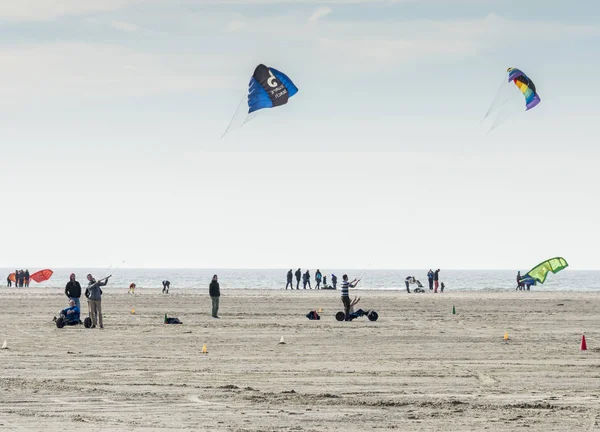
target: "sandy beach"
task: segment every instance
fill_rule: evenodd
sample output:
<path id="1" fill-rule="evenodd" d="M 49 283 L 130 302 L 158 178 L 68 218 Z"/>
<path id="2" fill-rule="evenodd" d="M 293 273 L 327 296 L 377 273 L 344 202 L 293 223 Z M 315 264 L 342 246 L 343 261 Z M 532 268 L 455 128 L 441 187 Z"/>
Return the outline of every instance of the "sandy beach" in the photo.
<path id="1" fill-rule="evenodd" d="M 363 296 L 360 307 L 378 311 L 380 318 L 376 323 L 363 318 L 350 322 L 337 322 L 333 315 L 342 308 L 338 291 L 223 290 L 219 321 L 211 318 L 207 290 L 176 290 L 164 297 L 158 289 L 138 289 L 135 295 L 128 295 L 126 289 L 106 288 L 103 303 L 105 329 L 56 328 L 51 318 L 67 303 L 61 289 L 1 289 L 0 339 L 6 339 L 9 350 L 0 350 L 0 430 L 88 431 L 195 430 L 228 431 L 469 430 L 513 431 L 525 428 L 531 431 L 600 430 L 600 293 L 554 292 L 448 292 L 442 295 L 395 292 L 351 292 Z M 321 321 L 309 321 L 304 314 L 319 307 L 323 309 Z M 164 314 L 181 318 L 183 325 L 162 325 Z M 582 333 L 586 334 L 589 350 L 578 350 Z M 509 333 L 509 342 L 502 341 L 505 331 Z M 200 353 L 205 343 L 209 354 Z"/>

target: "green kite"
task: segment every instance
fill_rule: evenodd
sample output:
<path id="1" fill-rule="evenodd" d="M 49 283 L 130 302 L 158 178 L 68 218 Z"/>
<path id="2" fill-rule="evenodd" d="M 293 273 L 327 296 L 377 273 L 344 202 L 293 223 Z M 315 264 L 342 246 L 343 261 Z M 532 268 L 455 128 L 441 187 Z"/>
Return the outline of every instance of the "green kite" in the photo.
<path id="1" fill-rule="evenodd" d="M 556 257 L 547 260 L 541 263 L 533 268 L 525 275 L 521 279 L 521 281 L 525 281 L 527 279 L 533 279 L 538 282 L 542 284 L 544 283 L 549 272 L 555 274 L 561 271 L 569 266 L 569 265 L 565 259 L 561 257 Z"/>

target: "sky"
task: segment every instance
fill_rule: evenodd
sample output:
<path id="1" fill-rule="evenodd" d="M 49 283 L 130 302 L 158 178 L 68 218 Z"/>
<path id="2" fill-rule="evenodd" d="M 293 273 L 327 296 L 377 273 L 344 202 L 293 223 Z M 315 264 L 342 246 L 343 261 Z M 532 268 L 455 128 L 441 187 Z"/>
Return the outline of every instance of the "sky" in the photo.
<path id="1" fill-rule="evenodd" d="M 577 0 L 577 7 L 562 0 L 335 0 L 327 2 L 306 0 L 33 0 L 25 2 L 0 2 L 0 145 L 4 163 L 0 175 L 4 205 L 0 267 L 107 267 L 117 263 L 136 268 L 368 268 L 527 269 L 550 256 L 564 256 L 574 269 L 598 269 L 600 171 L 598 167 L 600 68 L 600 2 Z M 246 90 L 251 73 L 259 62 L 281 70 L 293 80 L 300 90 L 284 107 L 264 111 L 242 127 L 220 139 Z M 507 67 L 520 67 L 534 80 L 543 103 L 529 112 L 516 112 L 489 135 L 480 123 L 505 80 Z"/>

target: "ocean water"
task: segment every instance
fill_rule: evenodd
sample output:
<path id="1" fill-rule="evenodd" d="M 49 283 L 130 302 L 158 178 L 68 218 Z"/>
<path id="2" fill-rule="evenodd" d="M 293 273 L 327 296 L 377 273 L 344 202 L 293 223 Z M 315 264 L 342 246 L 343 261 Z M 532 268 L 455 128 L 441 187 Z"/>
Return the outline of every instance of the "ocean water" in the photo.
<path id="1" fill-rule="evenodd" d="M 70 272 L 75 273 L 82 286 L 86 283 L 86 274 L 91 273 L 98 279 L 113 274 L 108 287 L 128 288 L 130 283 L 135 282 L 138 288 L 162 288 L 162 280 L 170 280 L 172 291 L 181 288 L 190 288 L 207 289 L 213 274 L 218 274 L 220 283 L 222 289 L 285 289 L 287 269 L 254 269 L 250 270 L 234 269 L 209 270 L 203 269 L 54 269 L 54 274 L 50 280 L 39 284 L 31 281 L 31 287 L 64 287 L 68 281 Z M 516 271 L 498 270 L 442 270 L 440 274 L 440 282 L 444 282 L 447 290 L 514 290 L 516 286 Z M 415 276 L 427 288 L 427 270 L 356 270 L 320 269 L 330 283 L 332 271 L 338 276 L 338 289 L 342 276 L 345 272 L 351 280 L 356 277 L 362 278 L 358 288 L 370 290 L 405 290 L 404 279 L 408 276 Z M 593 291 L 600 290 L 600 271 L 577 271 L 567 269 L 557 274 L 549 274 L 546 283 L 532 288 L 534 290 L 554 291 L 567 290 Z M 316 269 L 310 269 L 311 283 L 314 289 L 314 274 Z M 7 276 L 15 269 L 0 269 Z M 40 269 L 29 268 L 32 273 Z"/>

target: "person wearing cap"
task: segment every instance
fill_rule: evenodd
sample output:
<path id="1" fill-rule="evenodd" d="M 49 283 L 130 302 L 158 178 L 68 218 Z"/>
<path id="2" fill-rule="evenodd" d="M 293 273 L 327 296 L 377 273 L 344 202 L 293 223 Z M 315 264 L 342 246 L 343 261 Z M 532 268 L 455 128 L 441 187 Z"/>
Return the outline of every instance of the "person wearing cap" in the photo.
<path id="1" fill-rule="evenodd" d="M 76 276 L 73 272 L 70 276 L 70 279 L 65 288 L 65 294 L 69 299 L 74 301 L 78 309 L 80 309 L 80 305 L 81 287 L 80 283 L 76 280 Z"/>
<path id="2" fill-rule="evenodd" d="M 103 329 L 103 322 L 101 306 L 101 299 L 102 291 L 100 287 L 107 285 L 108 279 L 112 276 L 109 276 L 103 280 L 99 281 L 96 281 L 91 274 L 87 275 L 88 282 L 88 286 L 86 289 L 86 296 L 88 299 L 88 304 L 90 312 L 90 317 L 92 321 L 92 328 L 95 328 L 98 323 L 99 323 L 101 329 Z"/>

